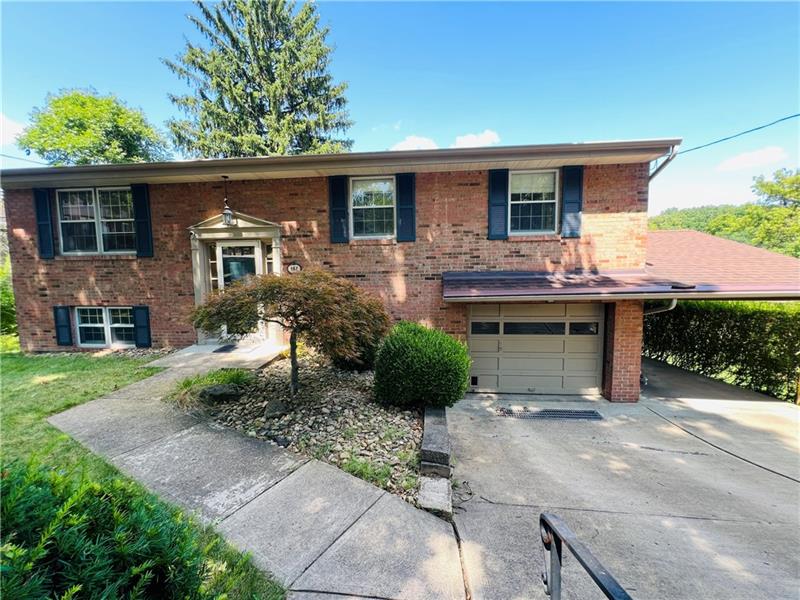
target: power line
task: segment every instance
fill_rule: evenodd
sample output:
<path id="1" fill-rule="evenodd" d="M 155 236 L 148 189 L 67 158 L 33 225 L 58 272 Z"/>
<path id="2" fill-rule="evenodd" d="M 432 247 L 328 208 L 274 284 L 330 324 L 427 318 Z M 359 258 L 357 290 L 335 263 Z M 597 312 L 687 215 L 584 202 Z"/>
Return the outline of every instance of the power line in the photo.
<path id="1" fill-rule="evenodd" d="M 47 163 L 30 159 L 14 156 L 3 153 L 0 153 L 0 156 L 7 158 L 28 162 L 36 164 L 43 165 L 47 166 Z"/>
<path id="2" fill-rule="evenodd" d="M 796 113 L 779 119 L 769 123 L 726 137 L 701 145 L 685 150 L 679 150 L 677 154 L 681 155 L 717 144 L 726 141 L 760 130 L 764 129 L 787 120 L 800 117 L 800 113 Z"/>

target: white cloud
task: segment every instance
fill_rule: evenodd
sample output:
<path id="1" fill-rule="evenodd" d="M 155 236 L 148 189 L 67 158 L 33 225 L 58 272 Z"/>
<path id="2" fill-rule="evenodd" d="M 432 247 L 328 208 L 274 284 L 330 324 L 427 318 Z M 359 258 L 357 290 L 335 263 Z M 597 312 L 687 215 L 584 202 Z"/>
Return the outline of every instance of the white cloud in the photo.
<path id="1" fill-rule="evenodd" d="M 392 151 L 403 150 L 413 150 L 436 149 L 438 147 L 435 141 L 429 138 L 415 135 L 410 135 L 390 148 Z"/>
<path id="2" fill-rule="evenodd" d="M 468 134 L 456 137 L 455 143 L 451 147 L 457 148 L 476 147 L 489 146 L 498 144 L 500 142 L 500 138 L 497 132 L 486 128 L 482 133 L 476 134 Z"/>
<path id="3" fill-rule="evenodd" d="M 788 156 L 784 149 L 778 146 L 769 146 L 754 151 L 742 153 L 729 158 L 717 165 L 716 171 L 721 172 L 730 172 L 750 169 L 780 162 L 788 158 Z"/>
<path id="4" fill-rule="evenodd" d="M 15 144 L 16 138 L 24 129 L 25 126 L 9 118 L 4 114 L 0 112 L 0 145 L 6 146 Z"/>

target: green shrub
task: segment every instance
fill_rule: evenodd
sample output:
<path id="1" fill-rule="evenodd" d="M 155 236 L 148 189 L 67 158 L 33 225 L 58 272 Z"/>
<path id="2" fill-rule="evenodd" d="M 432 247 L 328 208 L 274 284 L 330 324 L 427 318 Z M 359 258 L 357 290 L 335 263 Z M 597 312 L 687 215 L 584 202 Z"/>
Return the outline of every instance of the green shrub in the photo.
<path id="1" fill-rule="evenodd" d="M 672 311 L 645 318 L 644 345 L 644 356 L 665 361 L 679 367 L 768 394 L 780 399 L 793 400 L 797 397 L 798 378 L 800 374 L 800 303 L 694 301 L 682 302 Z"/>
<path id="2" fill-rule="evenodd" d="M 198 532 L 180 512 L 144 492 L 133 483 L 118 479 L 96 482 L 76 483 L 69 474 L 45 468 L 34 463 L 27 466 L 16 461 L 3 470 L 2 519 L 2 589 L 4 598 L 129 598 L 202 598 L 205 573 L 203 546 Z"/>
<path id="3" fill-rule="evenodd" d="M 240 386 L 245 386 L 253 382 L 255 375 L 250 371 L 243 369 L 228 369 L 224 368 L 199 375 L 188 377 L 180 381 L 168 399 L 174 401 L 183 406 L 189 406 L 197 402 L 199 392 L 204 388 L 214 385 L 225 384 L 230 384 Z"/>
<path id="4" fill-rule="evenodd" d="M 471 363 L 466 345 L 441 331 L 427 328 L 416 323 L 402 322 L 396 325 L 384 339 L 378 350 L 375 362 L 375 378 L 374 387 L 376 398 L 379 402 L 410 407 L 432 406 L 443 407 L 451 406 L 462 398 L 467 389 Z"/>
<path id="5" fill-rule="evenodd" d="M 5 260 L 0 267 L 0 333 L 5 334 L 14 334 L 17 330 L 16 312 L 15 301 L 11 277 L 11 270 L 10 259 L 7 255 Z"/>

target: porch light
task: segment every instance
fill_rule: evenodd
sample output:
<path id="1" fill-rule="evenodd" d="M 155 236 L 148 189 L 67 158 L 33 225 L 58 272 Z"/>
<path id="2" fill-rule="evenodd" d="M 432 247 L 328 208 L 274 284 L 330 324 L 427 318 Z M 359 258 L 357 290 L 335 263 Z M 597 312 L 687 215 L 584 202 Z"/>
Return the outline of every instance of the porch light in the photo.
<path id="1" fill-rule="evenodd" d="M 223 175 L 222 178 L 224 182 L 224 207 L 222 212 L 223 222 L 224 226 L 230 226 L 234 225 L 234 214 L 231 208 L 229 207 L 228 202 L 227 186 L 228 176 Z"/>

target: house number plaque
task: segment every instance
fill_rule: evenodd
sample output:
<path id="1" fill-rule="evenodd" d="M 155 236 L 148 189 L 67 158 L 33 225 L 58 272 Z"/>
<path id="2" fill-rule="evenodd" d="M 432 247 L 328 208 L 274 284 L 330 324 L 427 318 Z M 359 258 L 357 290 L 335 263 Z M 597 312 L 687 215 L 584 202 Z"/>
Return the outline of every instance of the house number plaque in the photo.
<path id="1" fill-rule="evenodd" d="M 287 272 L 291 274 L 295 274 L 300 272 L 302 271 L 302 267 L 299 263 L 295 262 L 292 262 L 287 265 Z"/>

